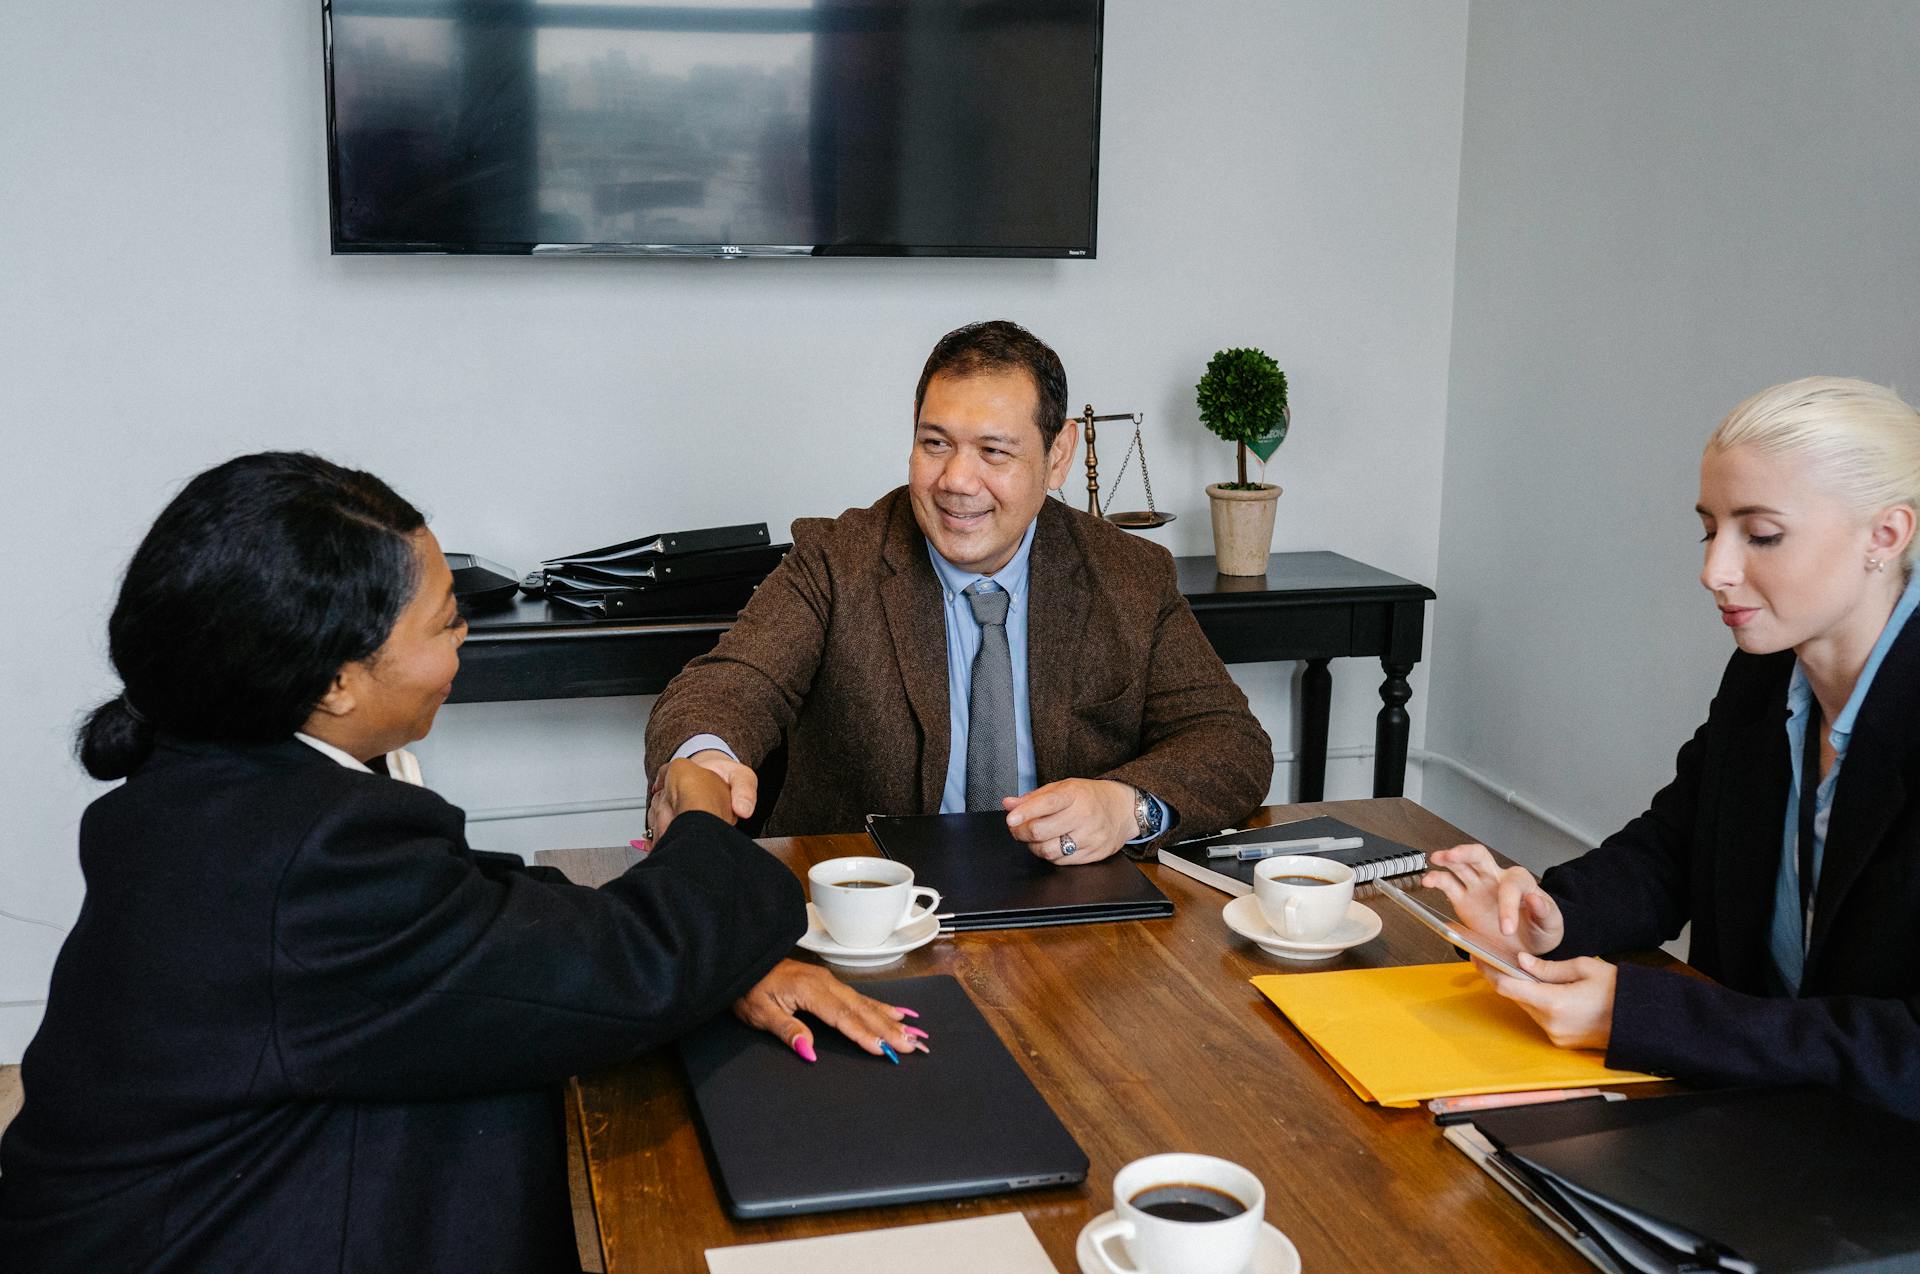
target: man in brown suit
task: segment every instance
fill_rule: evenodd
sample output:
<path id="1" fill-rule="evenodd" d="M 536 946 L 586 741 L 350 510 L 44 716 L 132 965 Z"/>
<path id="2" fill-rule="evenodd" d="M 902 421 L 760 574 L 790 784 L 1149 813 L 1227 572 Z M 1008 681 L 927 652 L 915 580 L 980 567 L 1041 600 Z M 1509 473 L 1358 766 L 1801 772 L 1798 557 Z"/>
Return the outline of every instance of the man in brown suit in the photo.
<path id="1" fill-rule="evenodd" d="M 937 344 L 919 380 L 909 482 L 868 508 L 793 523 L 794 546 L 713 652 L 691 662 L 658 699 L 646 732 L 650 776 L 674 756 L 688 756 L 728 778 L 742 818 L 758 799 L 754 767 L 784 740 L 789 746 L 788 776 L 765 828 L 772 835 L 857 830 L 866 814 L 1005 809 L 1012 833 L 1048 860 L 1067 865 L 1103 859 L 1129 844 L 1143 849 L 1174 828 L 1191 835 L 1237 822 L 1262 801 L 1272 772 L 1271 745 L 1178 591 L 1173 561 L 1163 549 L 1046 496 L 1065 482 L 1077 445 L 1077 422 L 1066 417 L 1066 375 L 1054 351 L 1014 323 L 990 322 L 961 327 Z"/>

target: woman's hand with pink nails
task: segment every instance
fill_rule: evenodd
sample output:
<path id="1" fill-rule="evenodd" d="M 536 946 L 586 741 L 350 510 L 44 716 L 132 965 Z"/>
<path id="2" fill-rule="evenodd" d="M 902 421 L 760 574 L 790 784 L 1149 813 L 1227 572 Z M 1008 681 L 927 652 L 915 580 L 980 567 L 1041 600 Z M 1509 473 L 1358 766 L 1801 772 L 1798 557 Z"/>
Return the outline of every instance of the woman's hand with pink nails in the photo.
<path id="1" fill-rule="evenodd" d="M 808 1062 L 815 1061 L 811 1033 L 797 1014 L 808 1013 L 834 1028 L 871 1055 L 883 1056 L 882 1044 L 890 1045 L 899 1053 L 928 1052 L 925 1032 L 906 1026 L 902 1020 L 910 1011 L 891 1007 L 858 993 L 821 967 L 785 958 L 733 1005 L 736 1016 L 748 1025 L 774 1034 Z"/>

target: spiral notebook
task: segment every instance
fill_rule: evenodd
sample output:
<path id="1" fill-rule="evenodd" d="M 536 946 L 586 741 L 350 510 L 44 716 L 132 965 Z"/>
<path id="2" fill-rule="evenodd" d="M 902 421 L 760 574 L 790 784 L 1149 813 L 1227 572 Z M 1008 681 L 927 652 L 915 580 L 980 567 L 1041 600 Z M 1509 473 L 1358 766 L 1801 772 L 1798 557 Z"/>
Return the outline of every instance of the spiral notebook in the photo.
<path id="1" fill-rule="evenodd" d="M 1426 854 L 1408 846 L 1365 831 L 1336 818 L 1322 816 L 1277 825 L 1205 837 L 1162 847 L 1157 856 L 1160 864 L 1235 896 L 1247 895 L 1253 891 L 1254 872 L 1259 860 L 1240 861 L 1233 858 L 1208 858 L 1208 847 L 1310 837 L 1363 838 L 1364 844 L 1356 849 L 1305 852 L 1353 867 L 1357 885 L 1426 870 Z"/>

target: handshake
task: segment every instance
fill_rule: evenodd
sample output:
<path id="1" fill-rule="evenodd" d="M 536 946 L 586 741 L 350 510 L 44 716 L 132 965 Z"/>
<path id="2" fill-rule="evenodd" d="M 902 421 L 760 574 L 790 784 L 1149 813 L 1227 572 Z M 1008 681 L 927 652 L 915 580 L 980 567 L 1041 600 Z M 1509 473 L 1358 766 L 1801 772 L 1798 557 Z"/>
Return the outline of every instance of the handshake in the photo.
<path id="1" fill-rule="evenodd" d="M 722 753 L 711 751 L 669 762 L 658 771 L 649 794 L 648 815 L 649 840 L 657 843 L 678 814 L 690 811 L 707 812 L 730 824 L 753 813 L 757 791 L 757 778 L 752 770 Z M 723 776 L 722 768 L 711 763 L 707 758 L 715 758 L 742 776 L 743 787 Z"/>

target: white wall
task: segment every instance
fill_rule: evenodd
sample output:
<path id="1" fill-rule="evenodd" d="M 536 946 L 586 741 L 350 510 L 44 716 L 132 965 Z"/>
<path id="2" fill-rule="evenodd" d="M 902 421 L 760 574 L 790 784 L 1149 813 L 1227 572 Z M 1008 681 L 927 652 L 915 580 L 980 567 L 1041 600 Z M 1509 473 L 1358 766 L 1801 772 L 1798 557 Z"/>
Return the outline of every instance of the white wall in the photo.
<path id="1" fill-rule="evenodd" d="M 1915 305 L 1920 279 L 1920 9 L 1909 0 L 1858 2 L 1616 0 L 1606 5 L 1543 5 L 1523 0 L 1475 0 L 1471 11 L 1443 516 L 1428 744 L 1496 778 L 1583 829 L 1604 835 L 1641 810 L 1705 710 L 1731 645 L 1698 582 L 1697 460 L 1707 433 L 1739 401 L 1760 387 L 1813 372 L 1855 375 L 1920 392 Z M 1568 841 L 1485 807 L 1473 791 L 1428 767 L 1426 801 L 1523 859 L 1560 857 Z"/>
<path id="2" fill-rule="evenodd" d="M 77 714 L 116 688 L 102 655 L 116 573 L 159 508 L 187 475 L 241 450 L 302 446 L 377 471 L 433 512 L 443 543 L 515 564 L 649 530 L 730 520 L 788 521 L 871 501 L 903 477 L 913 379 L 937 335 L 975 317 L 1013 316 L 1057 345 L 1077 404 L 1146 412 L 1157 495 L 1181 517 L 1157 537 L 1177 553 L 1209 551 L 1202 484 L 1230 472 L 1230 452 L 1196 426 L 1190 389 L 1213 349 L 1251 342 L 1275 354 L 1292 379 L 1295 429 L 1271 470 L 1284 485 L 1277 548 L 1331 548 L 1425 582 L 1436 565 L 1466 26 L 1465 1 L 1108 3 L 1099 260 L 1092 262 L 331 259 L 328 255 L 318 3 L 132 5 L 95 0 L 19 0 L 0 8 L 0 419 L 11 453 L 0 475 L 0 530 L 16 564 L 0 638 L 6 709 L 0 724 L 0 909 L 68 923 L 81 903 L 74 825 L 96 789 L 67 757 Z M 469 807 L 600 800 L 638 792 L 642 701 L 450 707 L 422 753 L 436 787 Z M 0 918 L 0 1003 L 42 997 L 59 934 Z M 633 834 L 636 818 L 479 824 L 481 845 L 606 843 Z M 1336 666 L 1334 745 L 1371 744 L 1378 666 Z M 1290 737 L 1291 667 L 1237 670 L 1282 748 Z M 39 1016 L 0 1006 L 0 1061 L 16 1059 Z M 1330 766 L 1330 795 L 1365 795 L 1369 762 Z M 1423 676 L 1416 678 L 1415 741 L 1426 718 Z"/>

